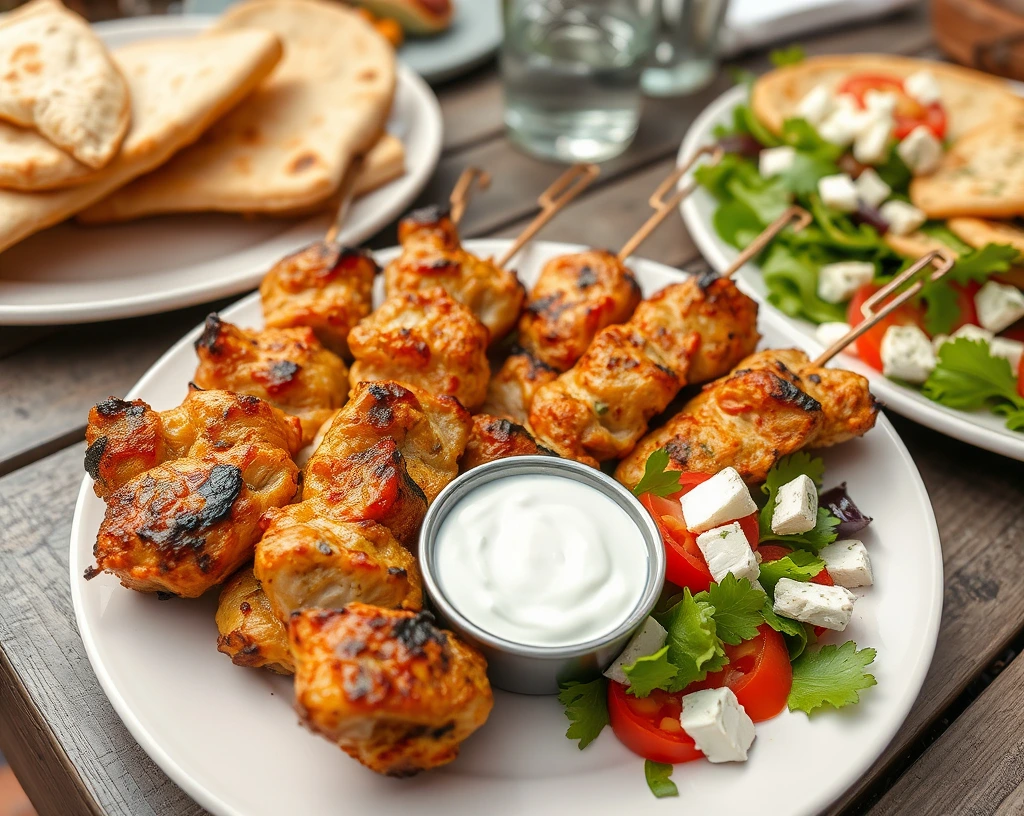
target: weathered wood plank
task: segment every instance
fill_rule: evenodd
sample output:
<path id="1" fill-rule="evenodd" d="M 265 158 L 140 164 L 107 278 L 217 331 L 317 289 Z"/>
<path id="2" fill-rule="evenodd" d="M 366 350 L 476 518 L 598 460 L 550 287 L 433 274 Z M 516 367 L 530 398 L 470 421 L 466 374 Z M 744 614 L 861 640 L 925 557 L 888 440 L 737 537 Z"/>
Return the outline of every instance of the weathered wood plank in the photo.
<path id="1" fill-rule="evenodd" d="M 147 816 L 196 816 L 204 812 L 160 771 L 127 732 L 98 685 L 75 627 L 68 577 L 69 540 L 73 506 L 81 479 L 84 445 L 76 445 L 0 480 L 0 561 L 6 566 L 0 572 L 0 690 L 3 704 L 3 751 L 11 758 L 41 816 L 58 816 L 99 813 Z M 76 785 L 60 756 L 60 749 L 77 771 L 80 780 Z M 23 695 L 29 707 L 19 703 L 14 695 Z M 16 720 L 8 729 L 6 717 Z"/>
<path id="2" fill-rule="evenodd" d="M 1020 691 L 1024 683 L 1024 660 L 1015 659 L 978 698 L 899 780 L 896 784 L 869 813 L 873 816 L 883 816 L 912 813 L 983 816 L 1024 813 L 1024 709 L 1020 702 Z"/>

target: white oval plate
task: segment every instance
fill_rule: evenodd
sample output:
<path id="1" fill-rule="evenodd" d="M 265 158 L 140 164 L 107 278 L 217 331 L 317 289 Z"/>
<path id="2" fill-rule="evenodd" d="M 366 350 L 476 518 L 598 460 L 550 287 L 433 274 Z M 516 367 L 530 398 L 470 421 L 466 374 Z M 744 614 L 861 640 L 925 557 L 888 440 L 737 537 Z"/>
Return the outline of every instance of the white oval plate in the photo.
<path id="1" fill-rule="evenodd" d="M 674 770 L 681 800 L 671 803 L 655 800 L 645 785 L 642 760 L 620 745 L 609 730 L 583 752 L 563 736 L 568 724 L 556 699 L 498 693 L 490 721 L 464 745 L 460 758 L 448 767 L 407 780 L 383 779 L 355 763 L 328 742 L 307 732 L 296 722 L 288 679 L 236 667 L 216 650 L 215 591 L 198 601 L 164 601 L 121 588 L 111 575 L 83 581 L 104 506 L 84 479 L 72 529 L 70 573 L 78 626 L 100 683 L 129 730 L 161 768 L 204 807 L 219 816 L 324 816 L 348 813 L 478 814 L 486 810 L 496 814 L 661 814 L 679 811 L 746 816 L 755 800 L 761 812 L 782 816 L 814 813 L 824 808 L 866 771 L 901 725 L 924 680 L 936 643 L 942 596 L 942 565 L 939 539 L 928 496 L 910 456 L 889 422 L 884 417 L 867 437 L 826 451 L 828 486 L 846 481 L 859 506 L 876 519 L 864 537 L 873 558 L 876 586 L 861 592 L 851 626 L 843 636 L 879 650 L 872 670 L 878 681 L 855 708 L 808 717 L 788 712 L 759 726 L 749 762 L 742 764 L 689 763 Z M 162 410 L 180 403 L 197 363 L 192 346 L 200 331 L 197 327 L 162 357 L 130 392 Z M 582 247 L 537 241 L 520 254 L 517 265 L 524 283 L 531 285 L 545 260 Z M 631 261 L 646 295 L 680 279 L 681 272 L 647 260 Z M 261 326 L 260 305 L 255 294 L 224 310 L 223 317 L 246 326 Z M 508 245 L 507 240 L 466 241 L 473 253 L 499 255 Z M 761 328 L 770 344 L 786 343 L 769 319 Z M 795 768 L 799 768 L 799 784 L 783 784 Z M 396 255 L 393 248 L 377 255 L 382 263 Z"/>
<path id="2" fill-rule="evenodd" d="M 246 218 L 241 215 L 206 213 L 155 217 L 104 227 L 84 227 L 69 221 L 31 237 L 0 254 L 0 324 L 44 324 L 86 322 L 150 314 L 204 302 L 253 289 L 274 261 L 322 237 L 331 221 L 330 213 L 304 219 Z M 406 151 L 406 174 L 355 201 L 340 239 L 345 243 L 360 244 L 403 213 L 427 182 L 438 162 L 442 141 L 442 119 L 437 99 L 423 80 L 405 66 L 399 65 L 397 89 L 388 129 L 403 141 Z M 142 39 L 196 35 L 215 18 L 200 16 L 137 18 L 96 24 L 97 32 L 111 48 Z"/>
<path id="3" fill-rule="evenodd" d="M 985 411 L 969 412 L 948 408 L 926 398 L 918 391 L 891 381 L 853 355 L 840 354 L 837 359 L 842 366 L 861 373 L 869 379 L 873 391 L 884 405 L 925 426 L 978 447 L 1024 461 L 1024 433 L 1009 431 L 1000 417 Z M 699 188 L 681 204 L 682 217 L 697 247 L 713 268 L 720 271 L 727 267 L 738 254 L 737 250 L 723 241 L 716 233 L 712 220 L 718 202 L 704 188 Z M 815 338 L 815 326 L 808 321 L 788 317 L 769 303 L 759 267 L 753 263 L 747 263 L 737 271 L 737 284 L 761 304 L 763 312 L 771 312 L 788 341 L 817 352 L 825 349 Z M 714 141 L 713 131 L 716 125 L 731 123 L 732 110 L 746 100 L 746 87 L 739 85 L 724 93 L 701 113 L 688 130 L 678 155 L 678 163 L 682 165 L 700 146 Z"/>

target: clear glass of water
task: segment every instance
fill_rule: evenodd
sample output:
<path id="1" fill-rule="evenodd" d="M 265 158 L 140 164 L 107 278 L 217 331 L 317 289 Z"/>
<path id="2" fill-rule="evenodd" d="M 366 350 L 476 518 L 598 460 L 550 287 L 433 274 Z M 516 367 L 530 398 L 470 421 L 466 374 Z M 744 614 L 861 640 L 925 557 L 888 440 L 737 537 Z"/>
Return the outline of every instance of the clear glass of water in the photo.
<path id="1" fill-rule="evenodd" d="M 656 41 L 650 66 L 643 72 L 641 82 L 644 92 L 652 96 L 669 96 L 693 93 L 707 86 L 714 79 L 718 66 L 718 55 L 721 32 L 729 4 L 728 0 L 655 0 L 656 28 Z"/>
<path id="2" fill-rule="evenodd" d="M 566 162 L 607 160 L 623 152 L 631 142 L 638 128 L 641 100 L 639 80 L 652 44 L 654 0 L 504 0 L 505 37 L 500 58 L 505 94 L 505 121 L 510 140 L 533 155 Z"/>

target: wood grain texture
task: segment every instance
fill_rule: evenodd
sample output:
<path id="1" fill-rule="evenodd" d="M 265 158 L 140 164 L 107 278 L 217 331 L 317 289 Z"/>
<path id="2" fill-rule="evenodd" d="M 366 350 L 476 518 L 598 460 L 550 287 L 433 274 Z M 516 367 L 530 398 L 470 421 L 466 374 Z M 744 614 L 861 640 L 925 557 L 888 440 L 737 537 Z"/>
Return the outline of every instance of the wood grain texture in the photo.
<path id="1" fill-rule="evenodd" d="M 1017 659 L 984 691 L 974 703 L 920 758 L 870 812 L 871 816 L 897 816 L 901 814 L 944 814 L 948 816 L 990 816 L 1024 813 L 1024 708 L 1021 704 L 1021 689 L 1024 685 L 1024 660 Z"/>
<path id="2" fill-rule="evenodd" d="M 129 734 L 100 689 L 75 626 L 68 579 L 71 517 L 82 475 L 84 444 L 80 443 L 0 480 L 0 564 L 0 642 L 4 655 L 0 668 L 5 716 L 16 718 L 16 724 L 3 728 L 3 749 L 22 770 L 27 764 L 26 788 L 41 816 L 59 816 L 100 813 L 140 816 L 196 816 L 204 811 L 164 776 Z M 54 745 L 60 746 L 80 777 L 81 785 L 74 785 Z M 5 705 L 22 693 L 30 706 Z M 31 709 L 37 719 L 27 721 L 21 714 Z M 91 794 L 92 802 L 79 795 L 86 790 Z M 77 804 L 68 802 L 78 792 Z"/>

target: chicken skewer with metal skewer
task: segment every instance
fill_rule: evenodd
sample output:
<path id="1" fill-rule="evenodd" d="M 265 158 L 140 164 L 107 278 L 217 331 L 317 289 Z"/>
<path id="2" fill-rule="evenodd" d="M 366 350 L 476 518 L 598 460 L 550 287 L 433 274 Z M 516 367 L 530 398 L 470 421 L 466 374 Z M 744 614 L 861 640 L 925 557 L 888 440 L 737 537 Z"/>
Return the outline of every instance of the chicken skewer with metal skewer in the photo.
<path id="1" fill-rule="evenodd" d="M 667 451 L 671 470 L 714 473 L 726 467 L 734 467 L 748 483 L 760 482 L 779 459 L 799 449 L 828 447 L 867 432 L 876 423 L 878 408 L 863 376 L 846 370 L 824 367 L 833 357 L 863 333 L 921 291 L 920 273 L 934 264 L 928 276 L 937 281 L 952 268 L 953 260 L 940 252 L 930 252 L 882 288 L 863 305 L 864 320 L 812 362 L 802 350 L 790 349 L 760 351 L 745 359 L 729 375 L 709 385 L 666 424 L 647 435 L 619 465 L 615 475 L 625 486 L 634 487 L 642 478 L 648 457 L 659 448 Z"/>

